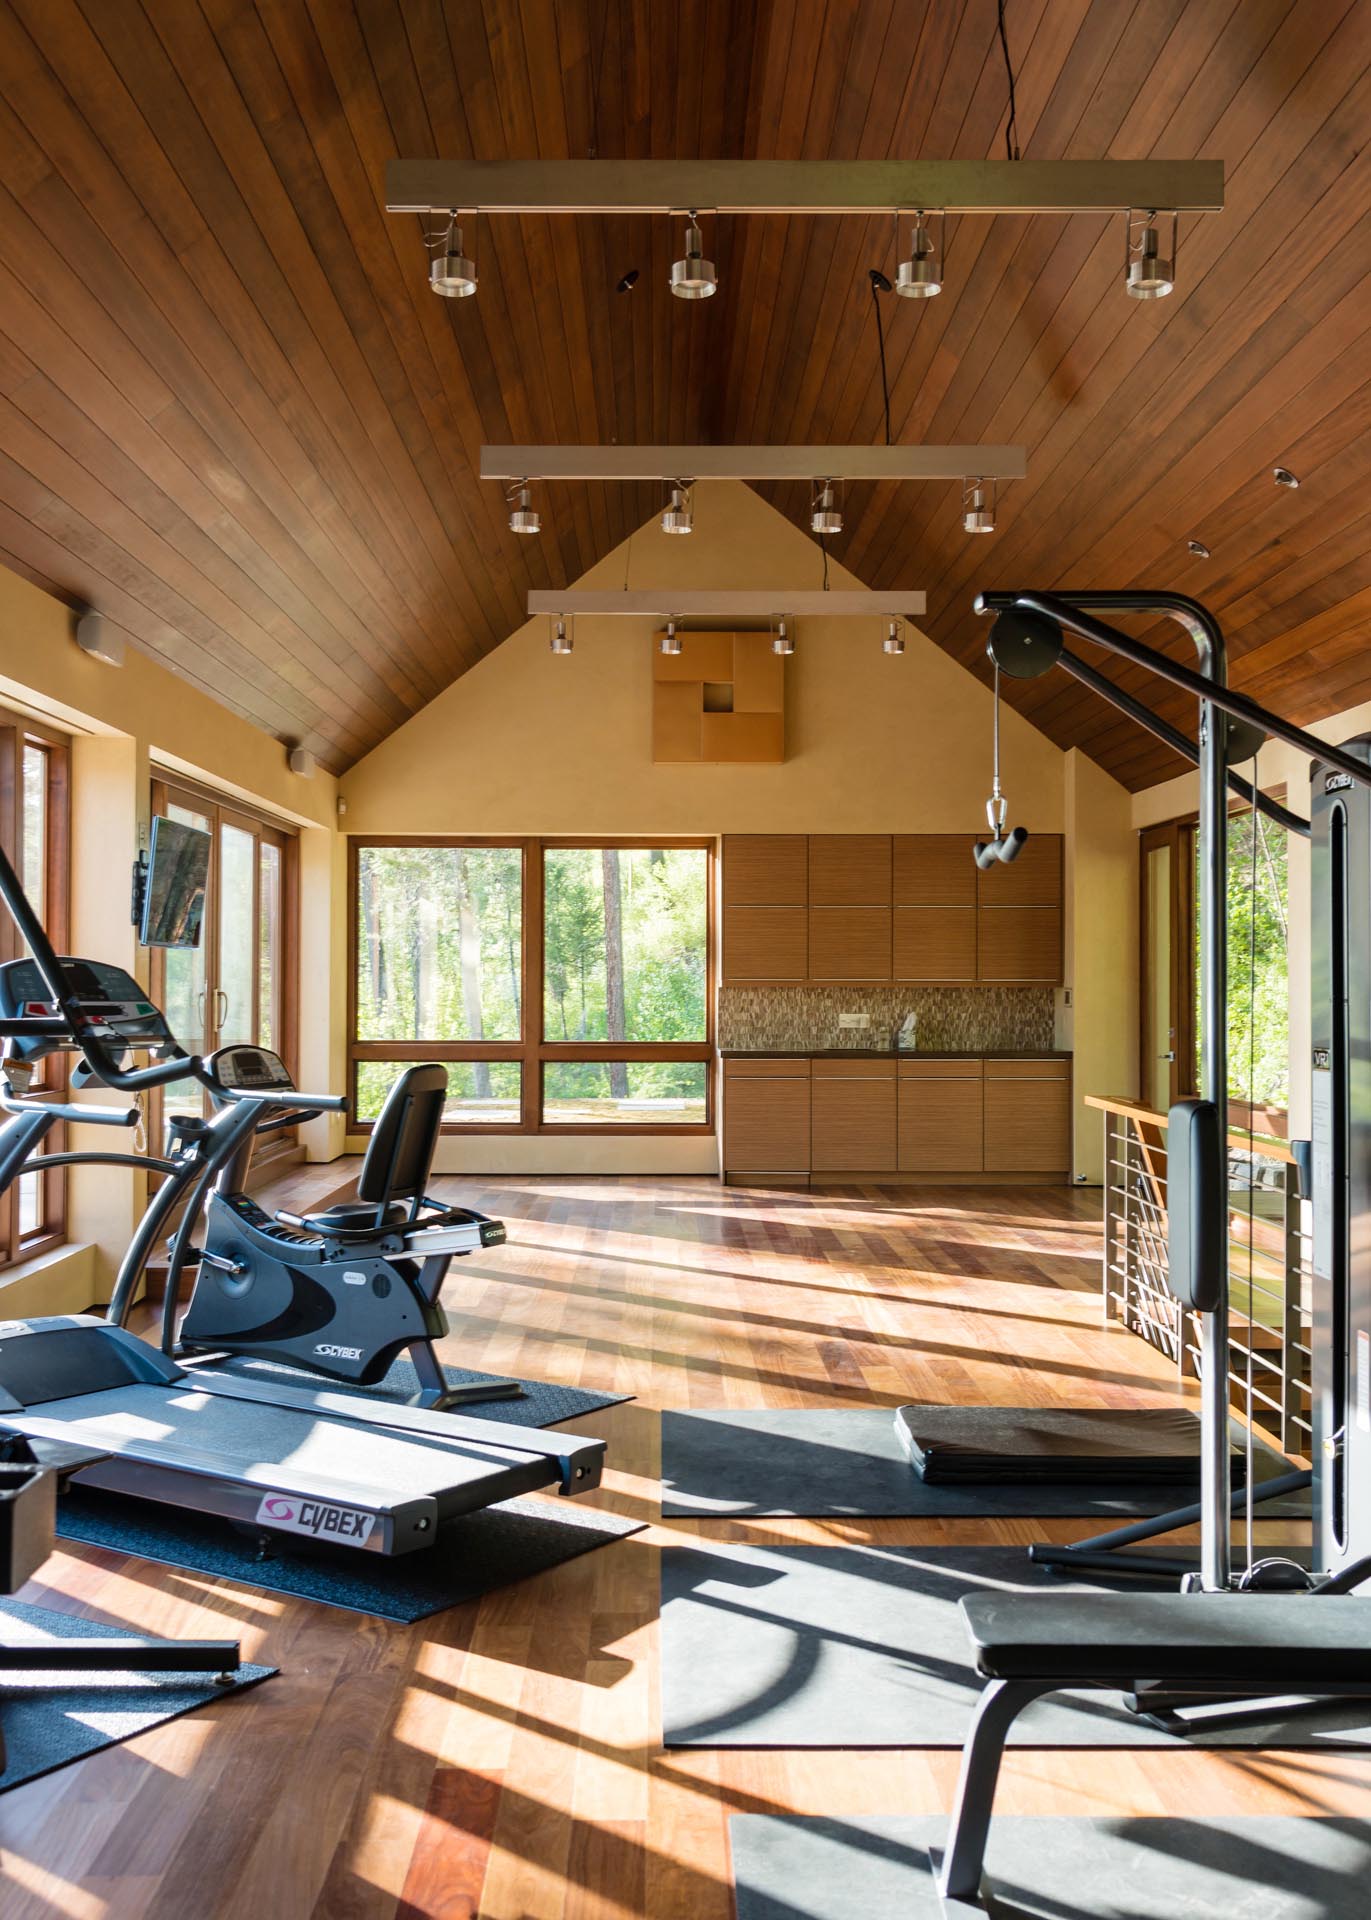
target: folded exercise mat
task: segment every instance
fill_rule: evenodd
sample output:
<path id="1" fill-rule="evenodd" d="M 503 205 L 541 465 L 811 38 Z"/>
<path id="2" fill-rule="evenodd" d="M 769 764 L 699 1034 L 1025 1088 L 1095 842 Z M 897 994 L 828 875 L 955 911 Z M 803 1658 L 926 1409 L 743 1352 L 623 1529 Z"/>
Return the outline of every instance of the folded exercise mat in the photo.
<path id="1" fill-rule="evenodd" d="M 5 1767 L 0 1779 L 0 1793 L 217 1700 L 221 1701 L 275 1674 L 275 1667 L 243 1665 L 228 1684 L 217 1684 L 212 1675 L 142 1674 L 136 1670 L 81 1674 L 5 1673 L 0 1681 L 0 1718 L 5 1748 Z M 50 1637 L 127 1637 L 131 1627 L 93 1621 L 7 1599 L 0 1602 L 0 1638 L 16 1645 Z"/>
<path id="2" fill-rule="evenodd" d="M 533 1427 L 548 1427 L 631 1400 L 631 1395 L 605 1393 L 520 1378 L 521 1396 L 467 1401 L 452 1410 L 459 1416 Z M 285 1381 L 296 1386 L 323 1388 L 391 1402 L 406 1403 L 418 1390 L 418 1378 L 411 1363 L 403 1357 L 395 1362 L 383 1382 L 371 1387 L 350 1386 L 267 1361 L 236 1359 L 223 1363 L 226 1370 Z M 443 1370 L 448 1383 L 455 1388 L 488 1381 L 494 1386 L 512 1377 L 447 1366 Z"/>
<path id="3" fill-rule="evenodd" d="M 1281 1817 L 1095 1819 L 1018 1816 L 992 1820 L 986 1866 L 986 1882 L 999 1897 L 998 1920 L 1349 1920 L 1364 1912 L 1371 1865 L 1371 1826 L 1347 1818 Z M 729 1820 L 737 1920 L 940 1920 L 928 1850 L 943 1847 L 948 1823 L 944 1816 L 872 1818 L 795 1818 L 749 1815 Z"/>
<path id="4" fill-rule="evenodd" d="M 1142 1482 L 1054 1484 L 1043 1481 L 931 1485 L 921 1479 L 907 1457 L 897 1430 L 896 1409 L 797 1409 L 667 1411 L 662 1414 L 662 1516 L 1053 1517 L 1075 1517 L 1107 1523 L 1165 1512 L 1198 1497 L 1198 1488 Z M 1256 1483 L 1291 1469 L 1280 1453 L 1259 1442 L 1255 1454 Z M 1308 1517 L 1308 1494 L 1270 1502 L 1259 1509 L 1263 1518 Z M 1023 1418 L 1023 1409 L 979 1408 L 987 1433 Z"/>
<path id="5" fill-rule="evenodd" d="M 664 1744 L 668 1747 L 871 1748 L 961 1747 L 984 1682 L 974 1671 L 958 1598 L 989 1589 L 1102 1590 L 1103 1581 L 1063 1580 L 1033 1566 L 1022 1547 L 935 1548 L 702 1546 L 664 1548 L 661 1565 L 661 1649 Z M 1185 1746 L 1363 1748 L 1371 1745 L 1371 1700 L 1331 1702 L 1313 1711 L 1274 1713 L 1258 1726 L 1171 1735 L 1129 1714 L 1116 1691 L 1051 1694 L 1027 1708 L 1013 1724 L 1010 1744 L 1044 1748 Z M 1111 1588 L 1124 1624 L 1137 1589 Z M 1371 1640 L 1371 1599 L 1351 1603 L 1364 1609 Z M 1157 1588 L 1175 1592 L 1175 1577 L 1157 1581 Z M 1235 1617 L 1241 1618 L 1242 1597 L 1234 1595 Z"/>
<path id="6" fill-rule="evenodd" d="M 281 1540 L 267 1559 L 259 1558 L 256 1539 L 197 1513 L 74 1487 L 59 1501 L 57 1531 L 61 1537 L 260 1588 L 408 1624 L 642 1531 L 644 1523 L 566 1501 L 519 1498 L 444 1523 L 432 1548 L 393 1557 Z"/>
<path id="7" fill-rule="evenodd" d="M 1185 1502 L 1188 1489 L 1198 1485 L 1202 1423 L 1192 1410 L 1177 1407 L 1129 1410 L 1106 1408 L 996 1408 L 988 1421 L 985 1409 L 972 1406 L 910 1405 L 896 1409 L 896 1430 L 911 1465 L 928 1484 L 973 1484 L 1011 1480 L 1117 1484 L 1121 1480 L 1166 1484 Z M 1246 1457 L 1235 1446 L 1230 1463 L 1233 1487 L 1244 1484 Z"/>

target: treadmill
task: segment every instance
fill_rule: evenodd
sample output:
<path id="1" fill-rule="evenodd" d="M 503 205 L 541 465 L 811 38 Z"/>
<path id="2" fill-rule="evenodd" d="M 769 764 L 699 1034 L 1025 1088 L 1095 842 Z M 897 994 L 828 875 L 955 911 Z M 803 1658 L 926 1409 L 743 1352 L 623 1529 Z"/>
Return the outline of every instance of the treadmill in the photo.
<path id="1" fill-rule="evenodd" d="M 575 1495 L 599 1485 L 606 1443 L 364 1397 L 350 1392 L 180 1365 L 112 1320 L 86 1314 L 0 1321 L 0 1425 L 38 1441 L 86 1446 L 101 1457 L 70 1475 L 73 1483 L 206 1514 L 261 1532 L 391 1556 L 431 1546 L 443 1521 L 540 1489 Z M 32 998 L 11 993 L 0 1012 L 6 1055 L 0 1092 L 0 1193 L 23 1171 L 62 1164 L 122 1165 L 166 1175 L 121 1265 L 115 1300 L 126 1299 L 175 1202 L 186 1192 L 193 1207 L 218 1126 L 248 1122 L 247 1104 L 268 1123 L 346 1108 L 342 1097 L 224 1086 L 205 1062 L 180 1050 L 161 1012 L 128 973 L 103 963 L 57 957 L 1 848 L 0 891 L 32 956 Z M 131 1092 L 187 1079 L 212 1090 L 221 1108 L 211 1120 L 180 1116 L 172 1127 L 173 1158 L 85 1151 L 29 1157 L 61 1120 L 128 1128 L 139 1110 L 63 1102 L 27 1092 L 34 1065 L 54 1048 L 79 1055 L 71 1080 Z M 135 1051 L 153 1056 L 146 1067 L 128 1064 Z M 5 969 L 23 987 L 29 969 Z"/>

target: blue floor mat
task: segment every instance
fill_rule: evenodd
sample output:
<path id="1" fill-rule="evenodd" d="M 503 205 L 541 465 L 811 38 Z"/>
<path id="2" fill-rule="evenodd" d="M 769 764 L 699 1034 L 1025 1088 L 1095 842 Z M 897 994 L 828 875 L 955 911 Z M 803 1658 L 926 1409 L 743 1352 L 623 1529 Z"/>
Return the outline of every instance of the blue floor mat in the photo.
<path id="1" fill-rule="evenodd" d="M 137 1735 L 165 1721 L 229 1697 L 275 1674 L 275 1667 L 243 1665 L 227 1686 L 186 1674 L 142 1674 L 137 1671 L 81 1675 L 7 1674 L 0 1685 L 0 1719 L 5 1745 L 5 1766 L 0 1778 L 0 1793 Z M 0 1602 L 0 1639 L 18 1643 L 41 1637 L 123 1637 L 139 1629 L 93 1621 L 7 1599 Z"/>
<path id="2" fill-rule="evenodd" d="M 204 1515 L 73 1486 L 58 1504 L 57 1532 L 62 1538 L 316 1602 L 408 1624 L 643 1530 L 645 1523 L 568 1502 L 519 1498 L 444 1523 L 432 1548 L 391 1558 L 302 1542 L 298 1547 L 273 1544 L 270 1558 L 259 1558 L 256 1540 Z"/>
<path id="3" fill-rule="evenodd" d="M 468 1402 L 453 1409 L 455 1413 L 519 1426 L 548 1427 L 631 1400 L 632 1394 L 609 1394 L 549 1383 L 520 1379 L 521 1397 Z M 225 1363 L 228 1369 L 246 1374 L 286 1379 L 292 1383 L 354 1393 L 364 1397 L 403 1403 L 418 1391 L 418 1378 L 409 1359 L 398 1359 L 383 1382 L 367 1388 L 327 1379 L 269 1361 L 238 1359 Z M 513 1378 L 445 1365 L 444 1374 L 452 1386 Z"/>

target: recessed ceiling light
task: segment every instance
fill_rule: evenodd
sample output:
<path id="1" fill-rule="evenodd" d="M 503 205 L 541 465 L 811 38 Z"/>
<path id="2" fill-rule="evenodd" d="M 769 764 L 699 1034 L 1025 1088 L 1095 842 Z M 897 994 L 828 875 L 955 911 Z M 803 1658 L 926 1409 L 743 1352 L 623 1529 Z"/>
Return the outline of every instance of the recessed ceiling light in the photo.
<path id="1" fill-rule="evenodd" d="M 639 278 L 639 269 L 633 268 L 623 274 L 618 281 L 615 288 L 616 292 L 621 294 L 629 292 L 633 289 Z"/>
<path id="2" fill-rule="evenodd" d="M 1191 538 L 1187 544 L 1190 555 L 1197 558 L 1206 559 L 1211 558 L 1211 550 L 1205 543 L 1197 539 Z"/>
<path id="3" fill-rule="evenodd" d="M 1283 466 L 1276 466 L 1273 470 L 1273 476 L 1277 484 L 1290 489 L 1298 489 L 1301 483 L 1298 477 L 1290 470 Z"/>

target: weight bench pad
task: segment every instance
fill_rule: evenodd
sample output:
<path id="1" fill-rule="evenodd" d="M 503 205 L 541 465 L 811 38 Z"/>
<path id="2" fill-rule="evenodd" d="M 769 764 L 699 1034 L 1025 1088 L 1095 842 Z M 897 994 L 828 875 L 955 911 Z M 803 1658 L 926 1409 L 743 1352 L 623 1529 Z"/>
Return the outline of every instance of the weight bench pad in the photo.
<path id="1" fill-rule="evenodd" d="M 1282 1688 L 1361 1685 L 1371 1689 L 1371 1599 L 1349 1595 L 1267 1594 L 1025 1594 L 972 1594 L 959 1602 L 979 1673 L 991 1679 L 1127 1685 L 1142 1680 Z"/>

